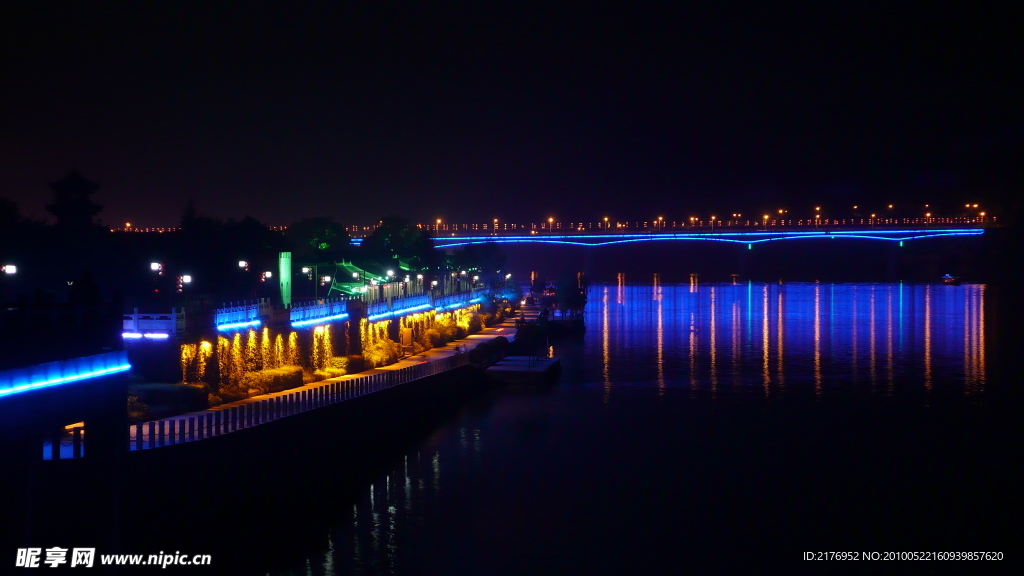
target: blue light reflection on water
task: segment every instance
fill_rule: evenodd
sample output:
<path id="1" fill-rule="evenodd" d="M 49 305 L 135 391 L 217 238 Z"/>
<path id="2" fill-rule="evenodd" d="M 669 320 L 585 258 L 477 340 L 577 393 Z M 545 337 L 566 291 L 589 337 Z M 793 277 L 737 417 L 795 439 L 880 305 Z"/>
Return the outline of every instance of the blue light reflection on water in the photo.
<path id="1" fill-rule="evenodd" d="M 986 370 L 984 331 L 985 287 L 895 284 L 715 284 L 663 285 L 657 277 L 646 285 L 628 284 L 621 274 L 617 283 L 592 286 L 586 313 L 588 331 L 582 343 L 555 344 L 567 367 L 560 383 L 549 391 L 504 388 L 490 406 L 463 415 L 436 432 L 371 483 L 329 531 L 321 550 L 294 564 L 318 568 L 278 574 L 567 573 L 643 573 L 643 562 L 664 561 L 684 546 L 691 555 L 713 546 L 743 552 L 755 538 L 794 557 L 819 536 L 836 545 L 857 546 L 852 534 L 868 534 L 889 545 L 930 529 L 946 537 L 966 538 L 976 517 L 936 524 L 907 503 L 920 499 L 930 511 L 936 494 L 978 493 L 977 485 L 992 486 L 985 475 L 971 476 L 962 464 L 975 449 L 955 454 L 946 468 L 947 433 L 968 447 L 960 429 L 949 430 L 922 416 L 932 395 L 939 393 L 971 401 L 984 397 Z M 846 397 L 873 398 L 896 411 L 845 411 Z M 850 519 L 848 529 L 829 522 L 840 515 Z M 797 526 L 796 533 L 778 532 L 779 523 Z M 917 431 L 929 441 L 917 443 Z M 807 406 L 827 406 L 822 413 Z"/>
<path id="2" fill-rule="evenodd" d="M 621 279 L 618 285 L 594 287 L 587 312 L 588 330 L 600 332 L 598 339 L 589 338 L 585 350 L 592 355 L 595 340 L 600 341 L 601 372 L 623 386 L 688 387 L 715 392 L 722 386 L 762 388 L 765 394 L 785 391 L 788 384 L 820 393 L 851 386 L 892 393 L 901 378 L 907 386 L 929 389 L 938 381 L 963 388 L 969 394 L 985 389 L 984 285 L 959 286 L 888 284 L 738 284 L 673 286 L 625 285 Z"/>

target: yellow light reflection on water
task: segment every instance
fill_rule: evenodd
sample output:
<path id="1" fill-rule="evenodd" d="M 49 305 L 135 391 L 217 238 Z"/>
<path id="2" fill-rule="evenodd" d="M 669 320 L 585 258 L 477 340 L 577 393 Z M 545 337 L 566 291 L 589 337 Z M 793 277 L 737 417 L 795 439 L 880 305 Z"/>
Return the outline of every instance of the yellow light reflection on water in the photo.
<path id="1" fill-rule="evenodd" d="M 888 287 L 887 302 L 887 364 L 888 392 L 891 396 L 894 386 L 894 370 L 893 325 L 892 298 L 892 286 Z"/>
<path id="2" fill-rule="evenodd" d="M 978 367 L 977 371 L 979 384 L 978 392 L 983 391 L 986 378 L 985 351 L 985 317 L 984 310 L 985 284 L 978 287 L 978 294 L 977 298 L 978 302 L 978 326 L 977 349 Z"/>
<path id="3" fill-rule="evenodd" d="M 925 289 L 924 335 L 924 366 L 925 388 L 930 391 L 932 386 L 932 369 L 931 346 L 931 286 L 926 284 Z"/>
<path id="4" fill-rule="evenodd" d="M 870 315 L 869 324 L 869 372 L 872 392 L 876 384 L 876 322 L 875 291 L 875 286 L 871 286 L 869 305 L 869 311 Z"/>
<path id="5" fill-rule="evenodd" d="M 689 370 L 691 390 L 697 390 L 696 362 L 696 356 L 698 344 L 695 322 L 695 314 L 691 312 L 689 324 Z"/>
<path id="6" fill-rule="evenodd" d="M 781 391 L 784 387 L 784 372 L 783 368 L 784 362 L 784 306 L 783 291 L 780 287 L 777 298 L 777 371 L 778 385 Z"/>
<path id="7" fill-rule="evenodd" d="M 740 366 L 741 350 L 740 346 L 741 336 L 741 329 L 742 311 L 739 301 L 733 301 L 731 309 L 732 361 L 732 369 L 734 377 L 734 385 L 740 385 Z"/>
<path id="8" fill-rule="evenodd" d="M 717 359 L 716 355 L 717 349 L 717 328 L 716 299 L 715 286 L 710 287 L 710 378 L 711 390 L 714 395 L 717 387 Z"/>
<path id="9" fill-rule="evenodd" d="M 851 319 L 851 364 L 853 379 L 855 383 L 858 381 L 858 334 L 857 327 L 858 323 L 857 306 L 857 286 L 852 286 Z"/>
<path id="10" fill-rule="evenodd" d="M 604 391 L 604 402 L 608 402 L 609 395 L 611 390 L 610 373 L 609 318 L 609 291 L 606 285 L 603 290 L 602 305 L 602 330 L 603 373 Z"/>
<path id="11" fill-rule="evenodd" d="M 763 288 L 762 317 L 762 367 L 763 385 L 766 397 L 768 397 L 771 383 L 769 364 L 769 319 L 768 288 L 766 284 Z"/>
<path id="12" fill-rule="evenodd" d="M 663 395 L 665 386 L 664 371 L 664 324 L 662 300 L 661 287 L 659 281 L 659 275 L 655 273 L 654 278 L 653 298 L 657 307 L 657 328 L 656 332 L 657 342 L 657 385 L 659 389 L 659 396 Z"/>
<path id="13" fill-rule="evenodd" d="M 816 395 L 820 396 L 822 389 L 821 360 L 821 333 L 820 310 L 820 286 L 815 285 L 814 298 L 814 378 Z"/>

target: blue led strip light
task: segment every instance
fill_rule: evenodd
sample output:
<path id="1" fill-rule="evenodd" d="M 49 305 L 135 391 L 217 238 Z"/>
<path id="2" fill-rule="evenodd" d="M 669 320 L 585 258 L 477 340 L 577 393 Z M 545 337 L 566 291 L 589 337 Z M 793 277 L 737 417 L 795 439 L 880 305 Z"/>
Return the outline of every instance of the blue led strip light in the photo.
<path id="1" fill-rule="evenodd" d="M 427 304 L 426 304 L 416 306 L 403 309 L 395 310 L 384 313 L 374 315 L 367 318 L 368 321 L 374 321 L 403 314 L 403 313 L 419 311 L 431 309 L 433 305 Z"/>
<path id="2" fill-rule="evenodd" d="M 227 331 L 239 328 L 243 328 L 255 326 L 259 326 L 262 322 L 259 320 L 253 320 L 246 322 L 241 322 L 226 324 L 218 325 L 216 330 L 223 331 Z"/>
<path id="3" fill-rule="evenodd" d="M 130 370 L 131 366 L 126 360 L 125 352 L 118 352 L 35 366 L 0 373 L 0 397 L 63 384 L 106 376 Z M 97 368 L 97 365 L 109 364 L 104 368 Z M 10 385 L 3 386 L 4 382 Z M 117 362 L 112 366 L 108 365 Z"/>
<path id="4" fill-rule="evenodd" d="M 338 320 L 345 320 L 349 318 L 348 313 L 344 313 L 336 315 L 312 319 L 308 319 L 290 323 L 293 328 L 297 328 L 314 324 L 330 322 Z"/>
<path id="5" fill-rule="evenodd" d="M 438 311 L 442 311 L 446 310 L 455 309 L 467 306 L 476 303 L 480 302 L 483 298 L 476 298 L 469 301 L 443 306 L 437 308 Z"/>
<path id="6" fill-rule="evenodd" d="M 840 231 L 712 233 L 681 233 L 621 234 L 609 239 L 608 235 L 480 237 L 442 238 L 434 238 L 436 247 L 445 248 L 475 244 L 492 243 L 526 243 L 559 244 L 582 246 L 597 246 L 652 241 L 690 241 L 701 240 L 749 244 L 783 240 L 825 238 L 852 238 L 897 241 L 953 236 L 974 236 L 985 234 L 983 229 L 940 229 L 936 230 Z"/>

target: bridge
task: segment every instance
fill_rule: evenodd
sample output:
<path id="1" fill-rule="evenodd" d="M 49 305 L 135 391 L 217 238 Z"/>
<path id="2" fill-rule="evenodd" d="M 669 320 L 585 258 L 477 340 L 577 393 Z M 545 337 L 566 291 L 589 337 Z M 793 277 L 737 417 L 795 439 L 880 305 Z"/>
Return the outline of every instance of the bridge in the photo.
<path id="1" fill-rule="evenodd" d="M 625 233 L 621 232 L 597 234 L 589 233 L 507 234 L 460 236 L 456 235 L 435 237 L 434 242 L 437 248 L 451 248 L 475 244 L 500 243 L 562 244 L 580 246 L 600 246 L 641 242 L 689 241 L 709 241 L 745 244 L 750 248 L 757 244 L 773 241 L 811 239 L 859 239 L 882 240 L 902 243 L 909 240 L 954 236 L 978 236 L 984 233 L 984 228 L 895 229 L 831 230 L 805 230 L 797 231 L 782 229 L 759 231 L 734 231 L 728 227 L 717 231 L 682 232 L 654 231 L 646 233 Z"/>
<path id="2" fill-rule="evenodd" d="M 563 244 L 581 246 L 596 246 L 655 241 L 712 241 L 752 245 L 771 241 L 813 239 L 864 239 L 896 242 L 950 236 L 977 236 L 983 234 L 985 229 L 998 226 L 996 219 L 989 217 L 959 217 L 955 218 L 894 218 L 808 219 L 716 220 L 665 221 L 659 220 L 639 222 L 556 222 L 553 218 L 546 222 L 523 224 L 505 222 L 495 219 L 491 222 L 462 224 L 418 224 L 420 228 L 434 233 L 435 247 L 450 248 L 483 243 L 506 243 Z M 375 230 L 374 226 L 352 228 L 353 244 L 359 244 Z"/>

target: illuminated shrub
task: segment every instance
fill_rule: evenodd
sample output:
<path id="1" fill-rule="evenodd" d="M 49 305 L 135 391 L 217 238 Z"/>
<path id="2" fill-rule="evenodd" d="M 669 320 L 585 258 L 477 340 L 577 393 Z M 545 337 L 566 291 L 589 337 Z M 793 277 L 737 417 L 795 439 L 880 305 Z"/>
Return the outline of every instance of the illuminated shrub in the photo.
<path id="1" fill-rule="evenodd" d="M 346 356 L 347 362 L 347 366 L 346 368 L 350 374 L 365 371 L 365 362 L 362 355 L 350 355 Z"/>
<path id="2" fill-rule="evenodd" d="M 263 394 L 299 387 L 303 385 L 303 375 L 302 368 L 298 366 L 286 366 L 284 367 L 246 373 L 239 378 L 237 384 L 220 385 L 219 395 L 224 402 L 230 402 Z"/>
<path id="3" fill-rule="evenodd" d="M 133 422 L 140 421 L 145 417 L 149 407 L 144 403 L 135 395 L 129 395 L 127 398 L 127 411 L 129 420 Z"/>
<path id="4" fill-rule="evenodd" d="M 445 343 L 442 334 L 436 329 L 432 328 L 425 331 L 425 334 L 431 347 L 436 348 L 443 346 Z"/>
<path id="5" fill-rule="evenodd" d="M 328 361 L 325 367 L 314 372 L 315 380 L 322 380 L 339 377 L 348 374 L 349 361 L 349 357 L 331 357 Z"/>

